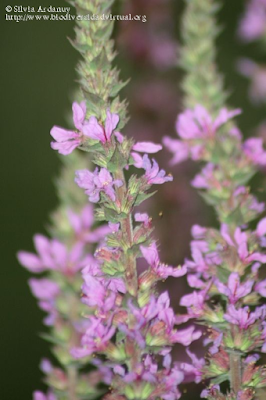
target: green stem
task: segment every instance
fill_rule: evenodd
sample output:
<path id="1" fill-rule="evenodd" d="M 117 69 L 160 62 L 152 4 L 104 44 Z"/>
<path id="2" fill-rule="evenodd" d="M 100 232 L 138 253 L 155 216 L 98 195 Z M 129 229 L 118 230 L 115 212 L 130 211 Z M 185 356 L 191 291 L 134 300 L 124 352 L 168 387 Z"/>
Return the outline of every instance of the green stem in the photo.
<path id="1" fill-rule="evenodd" d="M 230 380 L 231 388 L 236 396 L 239 391 L 240 391 L 241 387 L 242 376 L 241 365 L 241 358 L 240 354 L 235 352 L 231 352 L 230 355 Z"/>
<path id="2" fill-rule="evenodd" d="M 126 267 L 125 274 L 125 279 L 128 292 L 134 297 L 137 297 L 138 287 L 137 272 L 136 265 L 136 261 L 134 257 L 125 249 L 125 269 Z M 126 218 L 121 221 L 121 228 L 123 236 L 123 240 L 127 245 L 129 249 L 132 245 L 133 241 L 133 237 L 132 218 L 131 212 L 130 211 Z M 119 169 L 114 175 L 115 179 L 122 180 L 124 184 L 117 190 L 118 198 L 121 205 L 123 202 L 123 200 L 127 194 L 126 188 L 127 186 L 123 171 Z"/>

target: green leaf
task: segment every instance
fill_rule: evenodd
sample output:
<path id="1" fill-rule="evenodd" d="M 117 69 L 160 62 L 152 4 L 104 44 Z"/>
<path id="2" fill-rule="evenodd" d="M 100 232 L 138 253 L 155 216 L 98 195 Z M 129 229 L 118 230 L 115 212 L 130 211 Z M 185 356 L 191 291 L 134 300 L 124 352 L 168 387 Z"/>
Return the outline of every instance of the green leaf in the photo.
<path id="1" fill-rule="evenodd" d="M 144 201 L 151 197 L 156 193 L 158 192 L 156 191 L 154 191 L 154 192 L 146 194 L 144 193 L 138 195 L 134 203 L 135 206 L 139 205 Z"/>
<path id="2" fill-rule="evenodd" d="M 127 80 L 123 82 L 118 82 L 117 84 L 113 85 L 112 89 L 110 91 L 109 96 L 111 97 L 115 97 L 122 89 L 123 88 L 129 83 L 130 79 Z"/>
<path id="3" fill-rule="evenodd" d="M 217 378 L 212 378 L 211 381 L 213 384 L 219 384 L 225 381 L 229 380 L 229 376 L 228 373 L 223 373 L 225 374 L 222 374 L 216 377 Z"/>
<path id="4" fill-rule="evenodd" d="M 41 333 L 39 336 L 46 341 L 57 345 L 64 346 L 66 345 L 65 342 L 49 334 L 45 333 Z"/>
<path id="5" fill-rule="evenodd" d="M 127 160 L 124 156 L 120 151 L 119 146 L 116 146 L 116 148 L 114 152 L 107 165 L 107 169 L 111 172 L 113 173 L 117 171 L 118 170 L 123 169 L 127 164 Z"/>
<path id="6" fill-rule="evenodd" d="M 88 108 L 89 110 L 91 107 L 92 112 L 94 115 L 98 115 L 98 108 L 103 108 L 105 104 L 103 100 L 97 95 L 91 92 L 83 87 L 82 90 L 84 94 Z"/>

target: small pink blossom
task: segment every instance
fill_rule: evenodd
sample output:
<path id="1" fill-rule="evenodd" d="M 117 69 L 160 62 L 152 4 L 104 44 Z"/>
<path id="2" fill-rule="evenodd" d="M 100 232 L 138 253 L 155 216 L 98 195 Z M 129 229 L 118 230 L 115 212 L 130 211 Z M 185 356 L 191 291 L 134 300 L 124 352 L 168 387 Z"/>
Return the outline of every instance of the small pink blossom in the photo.
<path id="1" fill-rule="evenodd" d="M 137 142 L 134 146 L 133 144 L 132 150 L 135 151 L 145 153 L 156 153 L 161 150 L 162 150 L 162 145 L 153 143 L 151 142 Z"/>
<path id="2" fill-rule="evenodd" d="M 239 36 L 243 41 L 248 42 L 260 39 L 266 32 L 266 5 L 265 0 L 249 0 L 245 13 L 241 21 L 239 28 Z"/>
<path id="3" fill-rule="evenodd" d="M 247 157 L 256 165 L 262 165 L 262 166 L 266 165 L 266 152 L 263 147 L 263 139 L 261 138 L 250 138 L 245 141 L 243 145 L 243 150 Z"/>
<path id="4" fill-rule="evenodd" d="M 204 367 L 205 363 L 205 362 L 204 358 L 199 358 L 193 353 L 188 349 L 186 349 L 186 352 L 190 358 L 192 362 L 192 364 L 190 364 L 186 362 L 182 362 L 180 365 L 180 369 L 184 372 L 186 377 L 188 377 L 193 376 L 195 383 L 199 383 L 201 381 L 202 373 L 202 368 Z"/>
<path id="5" fill-rule="evenodd" d="M 190 327 L 176 331 L 174 335 L 173 336 L 174 342 L 179 343 L 180 343 L 185 346 L 189 346 L 192 342 L 198 339 L 202 336 L 202 332 L 198 331 L 195 331 L 195 327 L 194 326 L 190 326 Z"/>
<path id="6" fill-rule="evenodd" d="M 180 304 L 182 306 L 187 307 L 188 311 L 188 315 L 193 318 L 199 317 L 202 316 L 204 308 L 206 298 L 206 294 L 205 291 L 192 291 L 194 292 L 185 295 L 181 297 Z"/>
<path id="7" fill-rule="evenodd" d="M 75 233 L 77 240 L 88 243 L 95 243 L 99 241 L 105 237 L 110 232 L 110 228 L 106 225 L 102 225 L 94 229 L 92 229 L 94 222 L 93 207 L 89 204 L 83 208 L 79 214 L 77 214 L 70 209 L 69 209 L 67 213 L 69 222 L 73 229 Z"/>
<path id="8" fill-rule="evenodd" d="M 160 170 L 158 164 L 155 160 L 156 159 L 152 159 L 152 163 L 150 160 L 147 155 L 146 153 L 143 157 L 142 162 L 143 160 L 142 168 L 144 168 L 146 172 L 145 173 L 145 177 L 149 185 L 156 184 L 162 184 L 173 180 L 173 177 L 169 175 L 165 177 L 166 173 L 164 170 Z"/>
<path id="9" fill-rule="evenodd" d="M 23 251 L 18 252 L 18 259 L 21 264 L 31 272 L 38 273 L 48 270 L 58 270 L 65 274 L 74 274 L 78 270 L 84 267 L 88 258 L 83 256 L 83 245 L 80 243 L 76 243 L 70 250 L 61 242 L 55 239 L 50 240 L 42 235 L 38 234 L 34 236 L 34 243 L 37 251 L 37 255 Z"/>
<path id="10" fill-rule="evenodd" d="M 107 109 L 106 114 L 105 127 L 100 124 L 95 116 L 91 116 L 88 121 L 84 127 L 84 134 L 92 139 L 97 140 L 104 144 L 105 143 L 110 141 L 111 140 L 111 136 L 113 132 L 117 126 L 119 121 L 119 115 L 117 114 L 113 114 L 108 110 Z M 118 132 L 114 132 L 115 135 Z"/>
<path id="11" fill-rule="evenodd" d="M 45 278 L 41 279 L 30 278 L 29 283 L 31 290 L 35 297 L 36 297 L 41 300 L 51 300 L 55 298 L 60 292 L 60 289 L 57 283 L 51 280 Z"/>
<path id="12" fill-rule="evenodd" d="M 56 400 L 57 398 L 54 394 L 50 392 L 46 395 L 42 392 L 38 391 L 35 391 L 33 394 L 33 400 Z"/>
<path id="13" fill-rule="evenodd" d="M 182 141 L 172 139 L 168 137 L 163 138 L 163 142 L 174 155 L 174 157 L 170 163 L 175 164 L 185 160 L 190 156 L 194 160 L 200 160 L 203 156 L 206 140 L 214 139 L 217 130 L 229 120 L 242 112 L 238 109 L 233 111 L 229 111 L 225 108 L 221 109 L 220 112 L 215 120 L 213 120 L 207 110 L 202 105 L 198 105 L 192 110 L 188 109 L 179 115 L 176 124 L 176 129 L 178 134 Z"/>
<path id="14" fill-rule="evenodd" d="M 258 312 L 250 312 L 249 307 L 239 308 L 241 309 L 236 309 L 234 305 L 233 306 L 232 304 L 228 306 L 227 311 L 224 315 L 224 319 L 233 324 L 237 325 L 242 329 L 246 329 L 251 325 L 255 323 L 255 322 L 259 317 L 259 316 Z"/>
<path id="15" fill-rule="evenodd" d="M 150 218 L 147 213 L 136 213 L 134 217 L 135 221 L 138 222 L 143 222 L 143 223 L 145 227 L 149 227 L 150 225 Z"/>
<path id="16" fill-rule="evenodd" d="M 81 343 L 83 347 L 79 348 L 73 348 L 71 351 L 72 356 L 76 358 L 82 358 L 86 356 L 90 355 L 95 352 L 100 352 L 105 350 L 114 334 L 116 329 L 108 324 L 104 325 L 101 320 L 91 316 L 90 320 L 90 324 L 88 328 L 82 338 Z"/>
<path id="17" fill-rule="evenodd" d="M 266 297 L 266 279 L 261 281 L 257 283 L 256 283 L 255 287 L 255 291 L 259 293 L 262 297 Z"/>
<path id="18" fill-rule="evenodd" d="M 120 180 L 113 180 L 113 178 L 109 171 L 105 167 L 99 170 L 97 167 L 93 173 L 87 170 L 80 170 L 76 171 L 76 176 L 75 181 L 81 188 L 86 189 L 85 192 L 88 195 L 91 202 L 96 203 L 100 200 L 100 193 L 103 192 L 113 201 L 115 201 L 116 197 L 115 193 L 114 186 L 121 187 L 124 183 Z"/>
<path id="19" fill-rule="evenodd" d="M 64 129 L 57 126 L 54 126 L 51 130 L 50 134 L 55 140 L 55 142 L 51 142 L 51 146 L 54 150 L 58 150 L 59 154 L 67 155 L 71 153 L 76 147 L 80 146 L 83 140 L 83 134 L 87 135 L 86 134 L 84 129 L 86 125 L 84 124 L 86 113 L 86 105 L 84 101 L 79 104 L 74 102 L 72 106 L 73 114 L 73 118 L 74 124 L 76 128 L 79 132 Z"/>
<path id="20" fill-rule="evenodd" d="M 187 271 L 185 267 L 175 268 L 171 266 L 169 266 L 160 262 L 159 256 L 155 242 L 151 242 L 153 243 L 148 247 L 140 246 L 140 249 L 144 258 L 145 258 L 148 263 L 153 271 L 161 278 L 164 279 L 168 278 L 169 276 L 178 277 L 185 275 Z"/>
<path id="21" fill-rule="evenodd" d="M 239 299 L 246 296 L 251 292 L 254 282 L 255 281 L 249 280 L 243 283 L 240 283 L 240 278 L 238 274 L 239 273 L 234 272 L 229 275 L 227 286 L 225 285 L 218 280 L 219 279 L 215 280 L 215 284 L 220 293 L 224 294 L 228 297 L 231 304 L 235 304 Z"/>

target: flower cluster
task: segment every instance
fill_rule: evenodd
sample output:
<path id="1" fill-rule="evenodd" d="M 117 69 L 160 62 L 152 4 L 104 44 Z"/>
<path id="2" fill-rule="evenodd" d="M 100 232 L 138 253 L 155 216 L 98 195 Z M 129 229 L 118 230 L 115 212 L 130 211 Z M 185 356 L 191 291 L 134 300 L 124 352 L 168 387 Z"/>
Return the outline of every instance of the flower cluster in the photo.
<path id="1" fill-rule="evenodd" d="M 249 96 L 252 102 L 255 104 L 265 103 L 266 99 L 266 70 L 265 65 L 261 65 L 249 59 L 245 58 L 241 58 L 237 64 L 237 68 L 241 75 L 242 75 L 250 80 L 249 92 Z"/>
<path id="2" fill-rule="evenodd" d="M 215 207 L 221 221 L 227 223 L 231 217 L 239 216 L 237 223 L 240 225 L 248 222 L 253 219 L 264 210 L 264 204 L 258 202 L 245 185 L 254 174 L 257 166 L 264 166 L 266 162 L 266 153 L 263 147 L 263 142 L 261 138 L 250 138 L 243 143 L 241 134 L 237 127 L 227 124 L 232 117 L 239 114 L 241 110 L 229 111 L 222 109 L 214 120 L 203 106 L 197 105 L 194 110 L 187 110 L 177 118 L 176 129 L 181 140 L 164 137 L 164 145 L 174 154 L 172 164 L 180 162 L 190 157 L 194 160 L 201 160 L 207 162 L 200 173 L 193 180 L 191 185 L 202 190 L 202 194 L 206 201 Z"/>
<path id="3" fill-rule="evenodd" d="M 73 346 L 71 353 L 74 358 L 81 359 L 97 355 L 100 361 L 105 356 L 109 360 L 106 364 L 112 373 L 111 393 L 107 395 L 106 399 L 128 398 L 157 399 L 158 397 L 167 400 L 180 398 L 178 387 L 187 372 L 184 366 L 171 365 L 170 349 L 173 344 L 178 343 L 188 346 L 202 335 L 193 325 L 180 330 L 176 329 L 177 321 L 167 292 L 156 295 L 156 283 L 170 276 L 177 277 L 183 276 L 187 271 L 187 267 L 175 267 L 164 264 L 160 260 L 156 244 L 151 237 L 152 227 L 151 220 L 147 214 L 136 213 L 132 222 L 134 208 L 152 195 L 149 190 L 153 184 L 160 184 L 173 180 L 172 176 L 168 175 L 160 168 L 155 160 L 150 160 L 148 154 L 159 151 L 162 146 L 147 142 L 133 143 L 115 130 L 119 123 L 119 116 L 107 110 L 105 124 L 92 116 L 87 120 L 82 116 L 81 130 L 77 133 L 81 139 L 79 147 L 86 151 L 91 152 L 96 169 L 92 173 L 88 170 L 80 170 L 76 172 L 76 183 L 83 189 L 91 202 L 96 204 L 95 214 L 97 219 L 108 222 L 110 231 L 101 245 L 97 248 L 93 258 L 90 257 L 82 271 L 83 282 L 82 289 L 82 303 L 88 307 L 81 329 L 83 333 L 81 337 L 80 345 Z M 143 257 L 148 265 L 142 273 L 138 273 L 136 259 Z M 133 165 L 137 170 L 137 174 L 131 173 L 127 180 L 123 171 L 127 172 Z M 55 146 L 52 142 L 52 147 L 61 152 L 63 148 L 60 141 Z M 51 134 L 55 138 L 54 131 L 61 128 L 53 128 Z M 162 367 L 158 366 L 161 358 Z"/>
<path id="4" fill-rule="evenodd" d="M 260 303 L 265 294 L 266 280 L 260 280 L 260 267 L 266 263 L 265 245 L 266 219 L 261 219 L 254 230 L 249 229 L 247 224 L 258 216 L 265 208 L 264 203 L 259 203 L 255 197 L 251 195 L 249 189 L 246 185 L 255 172 L 255 167 L 265 165 L 266 156 L 261 139 L 251 138 L 242 143 L 241 134 L 237 128 L 227 121 L 240 111 L 229 112 L 225 109 L 221 110 L 216 118 L 212 119 L 204 107 L 196 106 L 194 110 L 188 110 L 179 116 L 177 122 L 177 131 L 181 140 L 165 138 L 164 142 L 174 154 L 173 162 L 179 162 L 186 158 L 205 161 L 202 171 L 192 180 L 192 185 L 200 190 L 205 200 L 215 208 L 220 224 L 220 230 L 202 227 L 198 225 L 193 226 L 191 248 L 192 259 L 185 261 L 183 268 L 187 269 L 187 282 L 194 291 L 181 297 L 180 305 L 186 307 L 188 314 L 177 317 L 179 322 L 185 322 L 192 319 L 196 319 L 208 327 L 208 337 L 203 341 L 208 348 L 208 362 L 203 365 L 196 362 L 195 367 L 198 371 L 196 377 L 211 379 L 213 386 L 202 392 L 202 397 L 224 400 L 233 398 L 250 400 L 254 398 L 254 388 L 266 387 L 265 366 L 254 365 L 259 358 L 256 352 L 266 352 L 265 317 L 266 307 Z M 231 391 L 229 397 L 222 394 L 218 384 L 227 380 L 231 382 Z"/>
<path id="5" fill-rule="evenodd" d="M 266 0 L 250 0 L 247 5 L 244 15 L 240 23 L 239 30 L 239 35 L 244 42 L 249 42 L 263 38 L 266 34 Z"/>
<path id="6" fill-rule="evenodd" d="M 53 351 L 63 368 L 54 368 L 48 360 L 44 360 L 41 364 L 41 369 L 46 376 L 46 380 L 51 390 L 46 396 L 38 391 L 34 393 L 34 400 L 57 400 L 56 394 L 65 393 L 69 395 L 88 396 L 97 396 L 98 391 L 97 387 L 99 383 L 106 382 L 104 371 L 98 369 L 90 374 L 80 374 L 74 388 L 72 375 L 76 373 L 70 353 L 72 347 L 78 344 L 83 331 L 83 320 L 81 316 L 85 309 L 80 301 L 80 293 L 81 277 L 79 271 L 85 267 L 93 258 L 91 254 L 94 243 L 101 242 L 111 228 L 103 225 L 94 229 L 93 210 L 91 205 L 87 205 L 78 213 L 68 209 L 69 233 L 68 239 L 69 245 L 54 238 L 50 240 L 41 234 L 34 235 L 34 242 L 36 250 L 36 254 L 24 251 L 18 253 L 19 262 L 29 271 L 38 274 L 46 272 L 46 276 L 37 279 L 32 277 L 28 282 L 33 295 L 38 299 L 39 306 L 47 315 L 44 320 L 44 324 L 50 327 L 51 331 L 43 336 L 54 344 Z M 78 367 L 82 367 L 82 362 Z"/>

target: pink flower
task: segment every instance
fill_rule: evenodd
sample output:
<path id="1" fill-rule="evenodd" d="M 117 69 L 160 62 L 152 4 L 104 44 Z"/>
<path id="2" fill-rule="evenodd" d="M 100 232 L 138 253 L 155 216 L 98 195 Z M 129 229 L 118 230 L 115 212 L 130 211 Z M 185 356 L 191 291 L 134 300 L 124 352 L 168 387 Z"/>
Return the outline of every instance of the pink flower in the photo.
<path id="1" fill-rule="evenodd" d="M 100 200 L 100 193 L 103 192 L 114 202 L 116 198 L 115 191 L 113 186 L 120 187 L 124 184 L 121 180 L 113 180 L 113 178 L 109 171 L 105 168 L 100 168 L 100 172 L 97 167 L 93 173 L 87 170 L 80 170 L 76 171 L 76 176 L 75 181 L 81 188 L 86 189 L 85 192 L 88 195 L 91 202 L 96 203 Z"/>
<path id="2" fill-rule="evenodd" d="M 73 348 L 71 351 L 72 356 L 76 358 L 82 358 L 86 356 L 90 355 L 95 352 L 101 352 L 105 350 L 115 332 L 115 327 L 109 325 L 111 324 L 104 325 L 101 320 L 91 316 L 90 320 L 90 324 L 88 328 L 82 338 L 81 343 L 83 347 L 81 348 Z"/>
<path id="3" fill-rule="evenodd" d="M 220 333 L 217 337 L 213 342 L 213 344 L 209 349 L 210 354 L 214 355 L 214 354 L 218 353 L 220 345 L 221 345 L 223 337 L 223 333 Z"/>
<path id="4" fill-rule="evenodd" d="M 265 235 L 266 231 L 266 218 L 263 218 L 258 224 L 256 230 L 256 235 L 260 238 Z"/>
<path id="5" fill-rule="evenodd" d="M 189 158 L 189 145 L 177 139 L 173 139 L 169 137 L 164 137 L 163 139 L 163 143 L 166 148 L 171 152 L 175 155 L 174 156 L 170 161 L 170 165 L 174 165 L 184 161 Z"/>
<path id="6" fill-rule="evenodd" d="M 190 327 L 180 330 L 176 331 L 174 335 L 173 336 L 174 342 L 179 343 L 180 343 L 185 346 L 189 346 L 192 342 L 198 339 L 202 336 L 202 333 L 199 331 L 195 331 L 195 327 L 194 326 L 190 326 Z"/>
<path id="7" fill-rule="evenodd" d="M 232 272 L 228 278 L 228 282 L 227 286 L 222 283 L 217 279 L 216 281 L 215 279 L 215 284 L 220 293 L 224 294 L 228 297 L 231 304 L 235 304 L 240 298 L 244 297 L 250 293 L 252 289 L 254 282 L 254 281 L 249 280 L 241 284 L 239 275 L 235 272 Z"/>
<path id="8" fill-rule="evenodd" d="M 224 314 L 224 319 L 233 324 L 237 325 L 242 329 L 246 329 L 251 325 L 255 323 L 255 322 L 259 317 L 258 312 L 250 312 L 249 307 L 239 308 L 241 309 L 236 309 L 234 305 L 230 304 L 227 308 L 227 312 L 228 313 Z"/>
<path id="9" fill-rule="evenodd" d="M 18 252 L 18 259 L 21 264 L 31 272 L 39 273 L 45 270 L 58 270 L 67 275 L 75 274 L 75 272 L 85 266 L 87 258 L 83 256 L 83 245 L 80 243 L 76 243 L 69 251 L 64 244 L 55 239 L 51 240 L 48 239 L 44 236 L 39 234 L 34 236 L 34 243 L 37 251 L 37 255 L 23 251 Z"/>
<path id="10" fill-rule="evenodd" d="M 218 398 L 218 397 L 220 393 L 220 387 L 217 383 L 216 385 L 212 385 L 209 389 L 204 389 L 201 393 L 200 397 L 203 398 L 210 398 L 214 399 Z"/>
<path id="11" fill-rule="evenodd" d="M 235 229 L 234 236 L 234 241 L 231 237 L 228 230 L 228 226 L 226 224 L 222 224 L 221 227 L 221 234 L 222 236 L 229 245 L 237 248 L 238 255 L 241 261 L 246 264 L 250 264 L 251 262 L 256 261 L 263 263 L 265 263 L 266 261 L 266 255 L 256 252 L 249 253 L 248 244 L 248 238 L 246 232 L 242 232 L 240 228 L 239 227 Z"/>
<path id="12" fill-rule="evenodd" d="M 266 165 L 266 152 L 264 151 L 263 144 L 263 139 L 261 138 L 249 138 L 251 139 L 246 140 L 243 145 L 243 150 L 244 152 L 251 161 L 256 165 L 262 165 L 262 166 Z"/>
<path id="13" fill-rule="evenodd" d="M 207 163 L 205 167 L 202 169 L 201 173 L 196 175 L 192 181 L 191 183 L 193 187 L 200 189 L 209 189 L 211 188 L 211 184 L 216 183 L 216 182 L 215 178 L 213 174 L 215 169 L 215 165 L 211 163 Z"/>
<path id="14" fill-rule="evenodd" d="M 204 358 L 200 358 L 200 359 L 188 349 L 186 349 L 186 352 L 190 358 L 192 362 L 192 364 L 187 363 L 183 361 L 180 365 L 180 369 L 184 372 L 186 377 L 192 375 L 194 378 L 195 383 L 199 383 L 201 380 L 202 373 L 202 369 L 205 364 L 205 362 Z"/>
<path id="15" fill-rule="evenodd" d="M 266 5 L 265 0 L 251 0 L 248 4 L 245 14 L 240 24 L 239 29 L 239 35 L 244 42 L 249 42 L 261 38 L 265 34 L 266 28 Z"/>
<path id="16" fill-rule="evenodd" d="M 143 222 L 144 226 L 145 227 L 149 227 L 150 225 L 150 219 L 147 213 L 136 213 L 134 217 L 135 221 L 138 222 Z"/>
<path id="17" fill-rule="evenodd" d="M 71 210 L 68 210 L 68 218 L 71 225 L 75 233 L 78 240 L 83 242 L 90 243 L 95 243 L 99 241 L 105 237 L 111 230 L 109 226 L 105 225 L 100 226 L 92 231 L 91 229 L 94 223 L 93 206 L 89 204 L 87 204 L 78 215 Z"/>
<path id="18" fill-rule="evenodd" d="M 175 268 L 171 266 L 169 266 L 160 262 L 159 256 L 155 242 L 151 242 L 153 243 L 148 247 L 140 246 L 140 249 L 144 258 L 145 258 L 148 263 L 153 271 L 161 278 L 164 279 L 168 278 L 169 276 L 178 277 L 185 275 L 187 271 L 185 267 L 179 268 Z"/>
<path id="19" fill-rule="evenodd" d="M 214 139 L 217 130 L 230 119 L 242 112 L 238 109 L 233 111 L 229 111 L 225 108 L 221 109 L 216 119 L 213 121 L 206 109 L 202 105 L 198 105 L 192 110 L 188 109 L 179 115 L 177 120 L 176 127 L 177 133 L 183 141 L 182 142 L 166 137 L 163 140 L 164 143 L 173 154 L 174 152 L 174 157 L 170 163 L 175 164 L 184 160 L 190 156 L 194 160 L 198 160 L 202 158 L 204 151 L 206 140 Z"/>
<path id="20" fill-rule="evenodd" d="M 251 100 L 254 104 L 258 104 L 266 101 L 266 70 L 265 66 L 260 66 L 262 65 L 257 64 L 251 60 L 245 58 L 239 60 L 238 65 L 238 69 L 241 74 L 249 78 L 250 78 L 249 95 Z M 265 22 L 266 24 L 266 17 Z M 265 31 L 266 34 L 266 28 Z"/>
<path id="21" fill-rule="evenodd" d="M 166 182 L 174 180 L 173 179 L 173 177 L 168 175 L 169 176 L 165 176 L 165 173 L 166 174 L 164 170 L 159 170 L 159 167 L 157 162 L 156 162 L 153 158 L 151 163 L 150 159 L 149 159 L 147 154 L 146 153 L 143 157 L 142 162 L 142 168 L 146 170 L 145 175 L 144 175 L 149 185 L 156 184 L 162 184 Z"/>
<path id="22" fill-rule="evenodd" d="M 57 283 L 51 280 L 45 278 L 41 279 L 37 279 L 33 278 L 29 280 L 29 283 L 31 290 L 35 297 L 41 300 L 52 300 L 60 293 L 60 289 Z"/>
<path id="23" fill-rule="evenodd" d="M 90 117 L 88 121 L 84 127 L 84 134 L 92 139 L 100 141 L 104 144 L 105 143 L 110 141 L 111 140 L 111 136 L 113 132 L 117 126 L 119 121 L 119 115 L 115 114 L 112 114 L 107 108 L 106 114 L 105 127 L 104 127 L 100 124 L 98 122 L 97 118 L 93 116 Z M 119 138 L 119 132 L 114 132 L 115 136 L 117 133 Z"/>
<path id="24" fill-rule="evenodd" d="M 161 150 L 162 150 L 162 146 L 160 144 L 156 144 L 151 142 L 137 142 L 137 143 L 133 145 L 132 150 L 135 151 L 143 153 L 156 153 Z"/>
<path id="25" fill-rule="evenodd" d="M 51 130 L 50 134 L 55 140 L 55 142 L 51 142 L 51 146 L 54 150 L 58 150 L 59 154 L 67 155 L 71 153 L 75 148 L 81 145 L 83 138 L 83 134 L 85 134 L 84 130 L 85 126 L 84 124 L 86 113 L 86 105 L 84 101 L 79 104 L 74 102 L 72 106 L 73 114 L 73 120 L 75 126 L 79 132 L 72 131 L 70 130 L 66 130 L 55 125 Z"/>
<path id="26" fill-rule="evenodd" d="M 194 291 L 191 293 L 187 294 L 183 296 L 182 297 L 180 301 L 180 305 L 188 308 L 188 312 L 189 316 L 193 317 L 199 317 L 203 314 L 205 299 L 206 301 L 206 295 L 205 291 Z"/>
<path id="27" fill-rule="evenodd" d="M 261 281 L 255 285 L 255 291 L 259 293 L 262 297 L 266 297 L 266 279 Z"/>
<path id="28" fill-rule="evenodd" d="M 55 400 L 58 398 L 52 393 L 51 392 L 46 395 L 42 392 L 38 391 L 35 391 L 33 394 L 33 400 Z"/>

